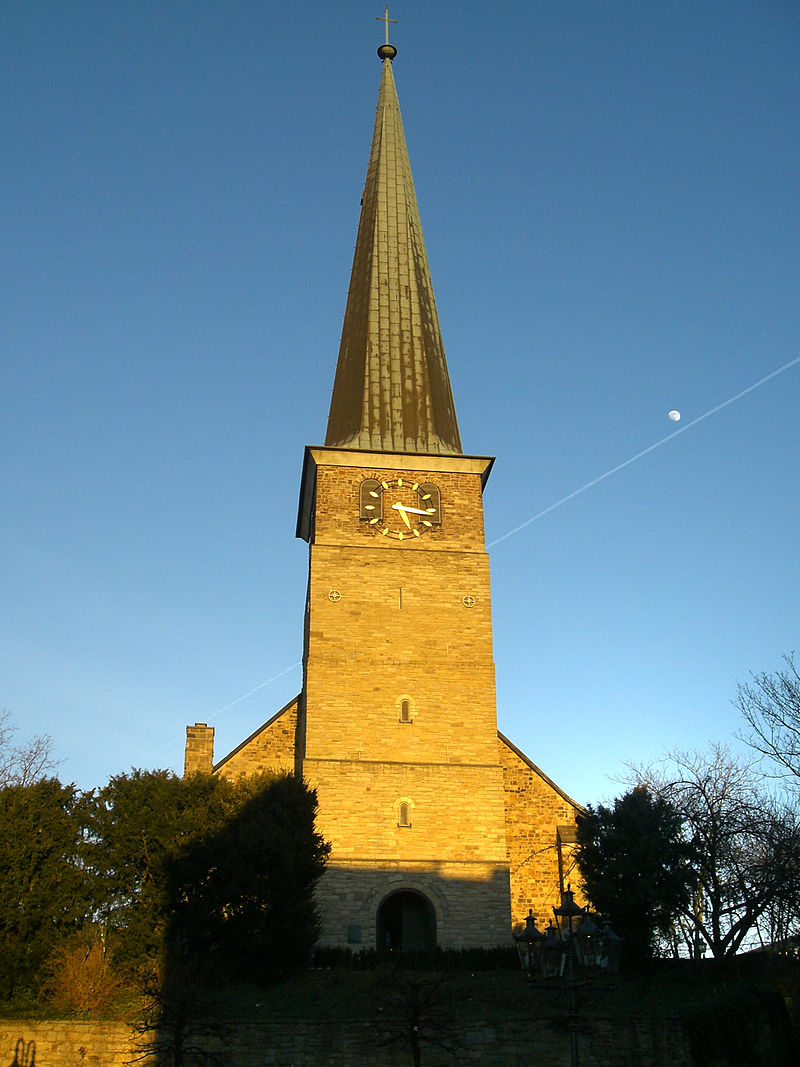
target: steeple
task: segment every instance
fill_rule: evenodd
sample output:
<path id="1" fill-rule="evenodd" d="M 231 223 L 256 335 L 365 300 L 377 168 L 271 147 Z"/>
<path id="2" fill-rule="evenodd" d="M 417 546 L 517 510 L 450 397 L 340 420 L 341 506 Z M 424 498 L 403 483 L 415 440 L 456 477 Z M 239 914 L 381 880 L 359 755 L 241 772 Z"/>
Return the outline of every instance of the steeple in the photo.
<path id="1" fill-rule="evenodd" d="M 388 41 L 377 50 L 383 65 L 374 129 L 325 442 L 327 446 L 400 453 L 461 454 L 461 444 L 392 68 L 396 50 Z"/>

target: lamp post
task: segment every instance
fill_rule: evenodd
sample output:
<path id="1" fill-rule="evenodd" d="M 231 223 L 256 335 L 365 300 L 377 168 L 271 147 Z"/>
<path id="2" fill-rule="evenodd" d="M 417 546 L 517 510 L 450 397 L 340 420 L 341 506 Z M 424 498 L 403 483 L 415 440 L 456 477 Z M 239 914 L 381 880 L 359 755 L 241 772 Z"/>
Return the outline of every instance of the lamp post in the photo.
<path id="1" fill-rule="evenodd" d="M 538 931 L 531 908 L 525 920 L 525 929 L 514 937 L 522 968 L 532 986 L 537 975 L 550 979 L 566 977 L 567 987 L 568 1022 L 570 1035 L 571 1067 L 579 1067 L 578 1028 L 578 1002 L 579 970 L 586 978 L 601 971 L 614 972 L 618 969 L 623 940 L 615 934 L 607 920 L 598 925 L 588 908 L 582 908 L 575 903 L 573 891 L 569 885 L 564 892 L 561 905 L 553 908 L 555 926 L 552 919 L 544 932 Z"/>
<path id="2" fill-rule="evenodd" d="M 578 1032 L 578 1015 L 576 961 L 577 925 L 584 917 L 584 910 L 575 903 L 573 893 L 569 884 L 563 895 L 562 906 L 553 908 L 560 937 L 565 949 L 568 998 L 568 1018 L 571 1052 L 571 1067 L 579 1067 Z"/>

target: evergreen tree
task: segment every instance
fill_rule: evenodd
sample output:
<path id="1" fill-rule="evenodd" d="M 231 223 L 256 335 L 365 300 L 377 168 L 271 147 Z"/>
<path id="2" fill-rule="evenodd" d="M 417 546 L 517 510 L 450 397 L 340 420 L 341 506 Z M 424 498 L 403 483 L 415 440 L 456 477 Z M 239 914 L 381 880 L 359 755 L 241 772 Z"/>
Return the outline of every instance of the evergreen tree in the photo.
<path id="1" fill-rule="evenodd" d="M 613 808 L 590 806 L 578 821 L 576 858 L 582 875 L 583 890 L 596 911 L 609 918 L 614 929 L 624 940 L 626 958 L 634 967 L 654 955 L 658 936 L 668 936 L 674 917 L 689 905 L 694 878 L 692 863 L 694 856 L 692 848 L 684 838 L 681 815 L 666 799 L 653 796 L 645 786 L 638 786 L 614 802 Z"/>
<path id="2" fill-rule="evenodd" d="M 323 870 L 329 849 L 315 829 L 316 795 L 300 780 L 289 774 L 275 779 L 264 776 L 247 779 L 236 786 L 237 812 L 217 832 L 206 834 L 169 863 L 171 907 L 170 943 L 174 951 L 190 956 L 205 966 L 212 960 L 216 971 L 230 978 L 269 981 L 308 961 L 319 930 L 313 903 L 313 889 Z"/>
<path id="3" fill-rule="evenodd" d="M 217 776 L 198 774 L 182 779 L 166 771 L 137 771 L 114 777 L 98 795 L 95 810 L 93 859 L 101 899 L 99 907 L 118 961 L 161 973 L 190 965 L 194 974 L 211 966 L 232 976 L 269 976 L 309 957 L 317 932 L 312 898 L 314 885 L 323 870 L 327 849 L 314 827 L 316 796 L 294 776 L 259 775 L 233 783 Z"/>
<path id="4" fill-rule="evenodd" d="M 235 789 L 227 780 L 207 775 L 195 775 L 183 780 L 168 771 L 133 770 L 113 777 L 95 798 L 92 859 L 100 920 L 108 930 L 119 963 L 152 966 L 160 958 L 171 902 L 168 866 L 202 837 L 219 831 L 235 810 Z"/>
<path id="5" fill-rule="evenodd" d="M 0 971 L 0 994 L 5 1000 L 37 992 L 44 964 L 51 951 L 86 921 L 91 911 L 89 882 L 83 862 L 88 811 L 86 800 L 73 785 L 64 785 L 52 777 L 27 785 L 15 785 L 0 790 L 0 942 L 3 965 Z"/>

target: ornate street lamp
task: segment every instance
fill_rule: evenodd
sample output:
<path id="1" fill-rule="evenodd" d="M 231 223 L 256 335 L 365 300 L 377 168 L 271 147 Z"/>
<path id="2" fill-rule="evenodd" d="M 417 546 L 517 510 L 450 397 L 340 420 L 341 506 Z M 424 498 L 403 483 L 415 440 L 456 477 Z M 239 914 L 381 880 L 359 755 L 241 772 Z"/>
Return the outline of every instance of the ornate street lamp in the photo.
<path id="1" fill-rule="evenodd" d="M 556 927 L 551 919 L 545 932 L 542 953 L 542 973 L 549 978 L 554 978 L 563 976 L 566 955 L 564 942 L 560 938 L 557 926 Z"/>
<path id="2" fill-rule="evenodd" d="M 525 920 L 525 930 L 518 934 L 514 935 L 515 942 L 521 965 L 529 981 L 533 980 L 534 975 L 540 971 L 542 951 L 545 935 L 536 928 L 535 919 L 531 908 Z"/>
<path id="3" fill-rule="evenodd" d="M 609 919 L 605 919 L 602 923 L 600 966 L 606 968 L 611 974 L 619 971 L 623 948 L 623 939 L 613 930 Z"/>
<path id="4" fill-rule="evenodd" d="M 564 892 L 561 907 L 554 907 L 553 910 L 561 939 L 566 942 L 571 942 L 577 929 L 577 925 L 584 915 L 584 910 L 574 902 L 574 894 L 569 884 Z"/>
<path id="5" fill-rule="evenodd" d="M 602 930 L 595 921 L 588 909 L 584 909 L 582 918 L 576 934 L 577 949 L 578 959 L 584 968 L 594 971 L 600 969 L 604 942 Z"/>
<path id="6" fill-rule="evenodd" d="M 587 908 L 582 908 L 575 903 L 573 890 L 569 884 L 564 892 L 561 905 L 553 908 L 555 926 L 552 919 L 543 934 L 537 929 L 531 908 L 526 918 L 524 931 L 514 936 L 521 964 L 529 982 L 533 983 L 535 976 L 540 974 L 550 979 L 566 977 L 566 986 L 572 1067 L 579 1067 L 578 1030 L 578 987 L 585 982 L 577 978 L 579 970 L 587 978 L 601 970 L 618 971 L 623 940 L 615 934 L 606 920 L 600 926 Z"/>

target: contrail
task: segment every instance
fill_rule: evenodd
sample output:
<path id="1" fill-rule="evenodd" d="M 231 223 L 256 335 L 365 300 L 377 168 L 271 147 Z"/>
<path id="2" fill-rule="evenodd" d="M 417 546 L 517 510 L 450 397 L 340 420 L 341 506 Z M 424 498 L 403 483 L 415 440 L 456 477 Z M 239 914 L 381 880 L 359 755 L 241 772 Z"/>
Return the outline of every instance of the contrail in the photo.
<path id="1" fill-rule="evenodd" d="M 513 536 L 528 526 L 607 478 L 632 464 L 654 450 L 740 399 L 800 362 L 800 355 L 733 396 L 715 406 L 678 429 L 578 488 L 488 544 L 487 549 L 492 547 Z"/>
<path id="2" fill-rule="evenodd" d="M 239 703 L 247 699 L 254 694 L 278 679 L 301 665 L 300 660 L 294 664 L 285 668 L 236 699 L 211 714 L 211 720 L 217 719 L 225 712 Z M 184 740 L 183 734 L 181 734 L 153 750 L 146 758 L 149 759 L 161 752 Z"/>
<path id="3" fill-rule="evenodd" d="M 260 690 L 301 665 L 300 660 L 294 664 L 282 670 L 244 694 L 216 711 L 212 714 L 212 718 L 217 718 L 225 712 L 239 703 L 247 699 Z"/>

